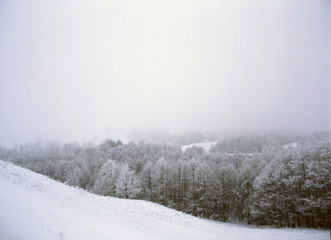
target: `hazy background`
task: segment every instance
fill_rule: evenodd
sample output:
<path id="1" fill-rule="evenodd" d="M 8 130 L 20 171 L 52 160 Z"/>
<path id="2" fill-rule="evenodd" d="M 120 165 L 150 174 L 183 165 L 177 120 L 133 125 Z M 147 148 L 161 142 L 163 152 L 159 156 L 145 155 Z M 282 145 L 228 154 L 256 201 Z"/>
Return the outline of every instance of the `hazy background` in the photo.
<path id="1" fill-rule="evenodd" d="M 23 143 L 28 141 L 58 139 L 62 141 L 78 141 L 101 140 L 106 137 L 123 138 L 133 129 L 164 129 L 171 132 L 179 132 L 191 130 L 206 131 L 214 129 L 234 130 L 287 129 L 309 132 L 330 129 L 330 10 L 331 0 L 309 0 L 195 1 L 138 1 L 132 0 L 83 1 L 45 0 L 21 1 L 1 0 L 0 5 L 0 144 L 11 146 L 14 142 Z"/>

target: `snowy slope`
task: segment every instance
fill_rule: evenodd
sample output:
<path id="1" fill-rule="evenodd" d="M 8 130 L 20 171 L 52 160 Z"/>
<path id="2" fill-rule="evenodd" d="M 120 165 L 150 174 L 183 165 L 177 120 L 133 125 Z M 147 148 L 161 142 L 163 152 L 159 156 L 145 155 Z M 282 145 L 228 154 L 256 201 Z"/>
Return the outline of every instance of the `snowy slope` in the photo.
<path id="1" fill-rule="evenodd" d="M 291 143 L 289 144 L 283 145 L 283 148 L 287 149 L 290 148 L 296 148 L 299 143 L 297 142 L 293 142 L 295 143 Z"/>
<path id="2" fill-rule="evenodd" d="M 194 146 L 198 147 L 202 147 L 206 152 L 209 152 L 210 148 L 218 142 L 216 141 L 212 142 L 205 142 L 195 143 L 188 145 L 183 145 L 182 147 L 182 151 L 186 151 L 185 150 Z"/>
<path id="3" fill-rule="evenodd" d="M 275 229 L 250 228 L 237 225 L 220 223 L 200 219 L 150 202 L 135 200 L 127 200 L 98 196 L 80 189 L 76 189 L 50 179 L 45 176 L 34 173 L 30 171 L 0 160 L 0 239 L 23 239 L 27 240 L 50 239 L 70 240 L 97 239 L 112 239 L 116 240 L 123 239 L 179 239 L 183 240 L 206 239 L 220 239 L 225 240 L 240 239 L 253 240 L 262 239 L 315 239 L 329 239 L 328 231 Z"/>

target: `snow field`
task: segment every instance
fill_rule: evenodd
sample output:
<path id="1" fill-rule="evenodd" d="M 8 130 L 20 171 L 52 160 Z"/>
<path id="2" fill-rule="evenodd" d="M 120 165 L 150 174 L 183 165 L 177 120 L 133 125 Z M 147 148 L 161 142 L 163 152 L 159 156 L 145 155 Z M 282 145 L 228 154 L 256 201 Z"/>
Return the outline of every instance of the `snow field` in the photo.
<path id="1" fill-rule="evenodd" d="M 186 151 L 185 150 L 194 146 L 197 147 L 201 147 L 207 152 L 209 152 L 210 148 L 214 145 L 217 144 L 217 141 L 212 141 L 214 142 L 206 142 L 194 143 L 189 145 L 185 145 L 181 146 L 182 150 L 182 151 Z"/>
<path id="2" fill-rule="evenodd" d="M 139 200 L 128 200 L 94 195 L 84 190 L 71 187 L 30 171 L 0 160 L 0 239 L 24 239 L 28 240 L 49 239 L 71 240 L 96 239 L 181 239 L 185 240 L 204 239 L 220 239 L 225 240 L 244 239 L 248 240 L 269 239 L 284 239 L 316 240 L 329 239 L 328 231 L 298 229 L 287 229 L 257 228 L 217 222 L 200 219 L 157 204 Z"/>

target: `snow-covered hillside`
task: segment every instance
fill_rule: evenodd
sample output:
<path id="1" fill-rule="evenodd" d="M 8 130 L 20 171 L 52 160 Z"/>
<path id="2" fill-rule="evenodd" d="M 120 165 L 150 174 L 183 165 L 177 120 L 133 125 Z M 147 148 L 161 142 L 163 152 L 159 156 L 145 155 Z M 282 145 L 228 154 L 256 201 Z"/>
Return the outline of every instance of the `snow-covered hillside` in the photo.
<path id="1" fill-rule="evenodd" d="M 290 148 L 296 148 L 299 143 L 298 142 L 294 142 L 292 143 L 288 143 L 290 144 L 283 145 L 283 148 L 287 149 Z"/>
<path id="2" fill-rule="evenodd" d="M 149 202 L 136 200 L 127 200 L 98 196 L 79 189 L 73 188 L 12 164 L 0 160 L 0 240 L 15 239 L 35 240 L 42 239 L 79 240 L 88 239 L 145 239 L 186 239 L 190 240 L 199 239 L 221 239 L 225 240 L 240 239 L 271 239 L 309 239 L 313 240 L 324 239 L 329 239 L 329 233 L 325 231 L 256 228 L 231 224 L 220 223 L 201 219 Z"/>
<path id="3" fill-rule="evenodd" d="M 194 146 L 198 147 L 202 147 L 206 152 L 209 152 L 210 148 L 218 142 L 216 141 L 212 141 L 214 142 L 205 142 L 195 143 L 187 145 L 183 145 L 182 147 L 182 151 L 186 151 L 185 150 Z"/>

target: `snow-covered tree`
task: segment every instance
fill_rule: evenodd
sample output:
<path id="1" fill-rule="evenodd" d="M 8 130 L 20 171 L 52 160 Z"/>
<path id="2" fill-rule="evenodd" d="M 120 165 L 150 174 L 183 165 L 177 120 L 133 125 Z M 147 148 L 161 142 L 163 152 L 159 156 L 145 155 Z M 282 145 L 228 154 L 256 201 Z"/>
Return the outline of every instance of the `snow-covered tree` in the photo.
<path id="1" fill-rule="evenodd" d="M 152 176 L 152 172 L 154 168 L 154 164 L 150 161 L 148 161 L 144 166 L 140 176 L 142 189 L 142 193 L 145 199 L 153 201 L 154 200 L 153 193 L 153 185 Z"/>
<path id="2" fill-rule="evenodd" d="M 134 198 L 138 195 L 141 190 L 140 185 L 140 181 L 138 177 L 136 175 L 134 171 L 130 170 L 130 169 L 127 163 L 123 163 L 125 164 L 122 164 L 116 184 L 116 196 L 127 199 L 130 198 Z"/>
<path id="3" fill-rule="evenodd" d="M 288 149 L 271 162 L 261 173 L 255 180 L 254 185 L 255 194 L 252 197 L 252 206 L 251 210 L 252 220 L 258 224 L 293 227 L 297 226 L 302 227 L 320 227 L 324 228 L 330 225 L 330 217 L 329 213 L 331 205 L 329 201 L 331 193 L 331 179 L 330 175 L 331 169 L 331 148 L 329 143 L 315 144 L 311 142 L 309 147 L 298 147 L 296 150 Z"/>
<path id="4" fill-rule="evenodd" d="M 115 196 L 116 192 L 116 185 L 120 172 L 120 168 L 116 162 L 112 160 L 108 160 L 101 168 L 93 188 L 92 191 L 96 193 L 108 196 Z"/>

